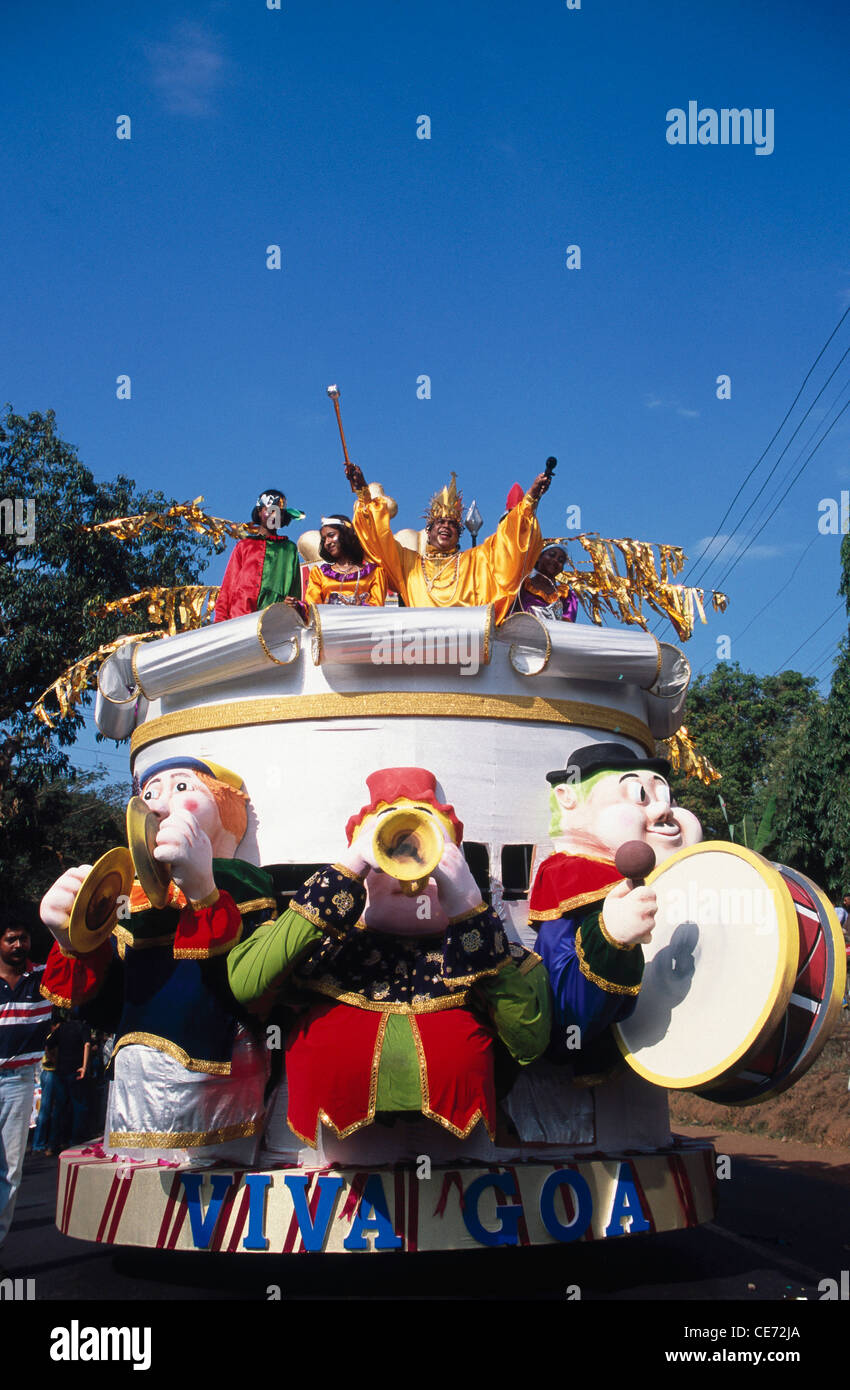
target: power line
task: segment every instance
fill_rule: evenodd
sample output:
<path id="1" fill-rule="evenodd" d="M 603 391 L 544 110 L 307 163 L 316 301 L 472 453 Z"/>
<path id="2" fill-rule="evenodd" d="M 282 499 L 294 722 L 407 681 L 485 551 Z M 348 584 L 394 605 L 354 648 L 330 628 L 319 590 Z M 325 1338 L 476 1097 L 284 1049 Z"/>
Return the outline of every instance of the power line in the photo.
<path id="1" fill-rule="evenodd" d="M 796 573 L 818 536 L 816 533 L 805 548 L 787 579 L 780 589 L 776 590 L 762 607 L 741 631 L 733 636 L 732 643 L 737 642 L 773 603 L 780 597 L 782 593 L 791 583 Z M 701 675 L 709 664 L 707 659 L 700 668 L 696 675 Z"/>
<path id="2" fill-rule="evenodd" d="M 718 552 L 712 557 L 702 572 L 704 575 L 716 563 L 762 495 L 779 465 L 805 422 L 825 390 L 850 352 L 849 346 L 807 409 L 774 463 L 752 500 L 750 501 Z M 804 450 L 820 425 L 819 421 L 806 443 Z M 839 391 L 836 401 L 840 398 L 847 384 Z M 835 400 L 825 413 L 833 408 Z"/>
<path id="3" fill-rule="evenodd" d="M 788 664 L 799 651 L 810 642 L 815 635 L 844 607 L 844 599 L 836 607 L 819 625 L 780 665 L 773 674 L 775 676 L 779 675 L 782 671 L 788 669 Z"/>
<path id="4" fill-rule="evenodd" d="M 722 527 L 747 484 L 766 456 L 791 414 L 819 362 L 850 312 L 849 304 L 809 369 L 795 397 L 771 439 L 741 484 L 718 525 L 717 530 L 694 561 L 693 566 L 697 564 L 721 532 Z"/>
<path id="5" fill-rule="evenodd" d="M 759 529 L 750 539 L 726 571 L 719 583 L 725 583 L 738 564 L 768 524 L 803 472 L 850 405 L 849 399 L 821 437 L 776 503 L 772 511 L 767 516 Z"/>

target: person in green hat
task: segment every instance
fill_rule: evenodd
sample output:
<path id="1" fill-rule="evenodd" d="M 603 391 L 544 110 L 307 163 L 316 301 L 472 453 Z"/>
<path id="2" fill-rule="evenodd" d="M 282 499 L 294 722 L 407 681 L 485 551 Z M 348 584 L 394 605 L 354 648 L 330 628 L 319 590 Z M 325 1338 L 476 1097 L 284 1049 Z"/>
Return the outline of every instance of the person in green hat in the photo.
<path id="1" fill-rule="evenodd" d="M 303 519 L 305 514 L 300 510 L 288 507 L 282 489 L 271 488 L 259 494 L 251 519 L 259 533 L 239 540 L 229 559 L 215 607 L 214 621 L 218 622 L 260 610 L 288 598 L 301 600 L 301 578 L 300 559 L 296 545 L 281 533 L 292 521 Z"/>

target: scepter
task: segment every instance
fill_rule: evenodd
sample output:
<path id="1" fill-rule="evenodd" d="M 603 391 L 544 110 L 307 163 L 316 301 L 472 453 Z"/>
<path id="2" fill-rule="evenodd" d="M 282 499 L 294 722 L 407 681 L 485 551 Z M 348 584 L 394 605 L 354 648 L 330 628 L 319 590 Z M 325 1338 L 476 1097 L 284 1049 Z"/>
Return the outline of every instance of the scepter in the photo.
<path id="1" fill-rule="evenodd" d="M 339 402 L 340 393 L 337 385 L 329 385 L 327 388 L 327 394 L 332 400 L 335 412 L 344 454 L 344 462 L 347 467 L 351 465 L 351 461 L 349 457 L 342 423 Z"/>

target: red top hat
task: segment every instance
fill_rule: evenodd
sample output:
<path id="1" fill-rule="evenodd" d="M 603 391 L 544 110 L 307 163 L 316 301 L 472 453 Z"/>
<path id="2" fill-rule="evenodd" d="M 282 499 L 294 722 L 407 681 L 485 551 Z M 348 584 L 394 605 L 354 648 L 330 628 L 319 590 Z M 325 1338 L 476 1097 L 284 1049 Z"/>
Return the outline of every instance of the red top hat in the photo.
<path id="1" fill-rule="evenodd" d="M 451 824 L 456 844 L 460 844 L 463 834 L 463 826 L 456 815 L 452 805 L 439 801 L 436 792 L 436 779 L 431 772 L 421 768 L 387 768 L 373 773 L 366 778 L 371 801 L 347 821 L 346 834 L 349 845 L 353 840 L 356 832 L 366 817 L 374 813 L 381 806 L 390 806 L 401 799 L 433 805 Z"/>

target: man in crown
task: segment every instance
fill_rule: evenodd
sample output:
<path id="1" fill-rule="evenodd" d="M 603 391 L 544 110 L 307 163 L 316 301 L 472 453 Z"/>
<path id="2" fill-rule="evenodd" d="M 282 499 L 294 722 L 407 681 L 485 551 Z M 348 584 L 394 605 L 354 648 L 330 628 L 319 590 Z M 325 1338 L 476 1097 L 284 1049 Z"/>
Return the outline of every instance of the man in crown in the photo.
<path id="1" fill-rule="evenodd" d="M 342 1139 L 381 1120 L 430 1121 L 419 1142 L 435 1142 L 433 1123 L 457 1138 L 496 1134 L 496 1037 L 505 1049 L 501 1060 L 525 1065 L 540 1055 L 548 1043 L 551 1018 L 548 980 L 537 956 L 509 942 L 497 914 L 485 904 L 460 848 L 463 830 L 452 806 L 443 801 L 433 774 L 422 768 L 389 768 L 367 777 L 370 799 L 346 824 L 348 847 L 335 863 L 317 872 L 295 896 L 287 912 L 231 952 L 228 963 L 231 988 L 243 1004 L 266 1013 L 279 999 L 302 1006 L 287 1040 L 288 1122 L 292 1132 L 318 1149 L 323 1125 Z M 374 837 L 383 820 L 401 809 L 412 810 L 435 827 L 444 844 L 441 857 L 414 897 L 406 893 L 396 877 L 380 869 Z"/>
<path id="2" fill-rule="evenodd" d="M 366 553 L 385 567 L 390 587 L 396 589 L 406 607 L 446 607 L 494 604 L 496 623 L 508 616 L 522 582 L 532 571 L 543 542 L 536 516 L 537 503 L 551 482 L 545 472 L 538 475 L 520 502 L 507 513 L 492 536 L 468 551 L 460 550 L 463 503 L 456 486 L 456 475 L 452 472 L 450 483 L 433 496 L 426 517 L 427 547 L 423 556 L 399 544 L 390 531 L 390 508 L 387 498 L 371 495 L 362 472 L 355 464 L 348 464 L 345 471 L 357 499 L 354 515 L 354 527 Z"/>
<path id="3" fill-rule="evenodd" d="M 238 774 L 208 760 L 180 754 L 150 766 L 140 777 L 141 798 L 159 822 L 153 857 L 169 866 L 172 878 L 165 907 L 155 908 L 137 881 L 111 937 L 85 956 L 73 952 L 68 933 L 70 914 L 91 866 L 85 865 L 65 871 L 42 899 L 41 918 L 56 938 L 44 971 L 41 994 L 59 1006 L 80 1007 L 93 1026 L 117 1032 L 105 1140 L 107 1148 L 134 1156 L 170 1157 L 198 1164 L 217 1160 L 251 1163 L 262 1134 L 268 1051 L 254 1036 L 227 985 L 227 953 L 277 908 L 272 881 L 262 869 L 232 857 L 246 832 L 248 799 Z"/>

